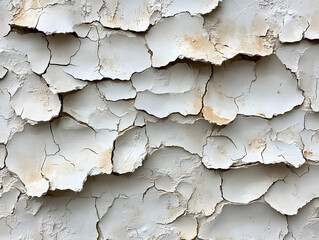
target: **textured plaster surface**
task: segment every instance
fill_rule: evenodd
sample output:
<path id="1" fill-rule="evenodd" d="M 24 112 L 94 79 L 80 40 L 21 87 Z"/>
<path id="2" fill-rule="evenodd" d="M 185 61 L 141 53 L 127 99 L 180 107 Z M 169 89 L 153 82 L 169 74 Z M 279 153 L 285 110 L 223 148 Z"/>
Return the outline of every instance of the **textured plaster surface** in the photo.
<path id="1" fill-rule="evenodd" d="M 128 239 L 175 240 L 238 240 L 302 240 L 319 239 L 319 96 L 319 0 L 269 0 L 47 0 L 0 0 L 0 240 L 92 240 L 124 240 Z"/>

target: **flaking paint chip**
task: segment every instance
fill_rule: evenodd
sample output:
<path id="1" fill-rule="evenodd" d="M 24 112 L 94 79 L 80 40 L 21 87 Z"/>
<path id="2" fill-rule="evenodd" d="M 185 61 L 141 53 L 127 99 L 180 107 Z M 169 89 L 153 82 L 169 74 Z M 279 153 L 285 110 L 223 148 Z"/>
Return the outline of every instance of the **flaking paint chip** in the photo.
<path id="1" fill-rule="evenodd" d="M 270 208 L 266 203 L 256 202 L 251 204 L 242 206 L 238 205 L 225 205 L 222 209 L 221 213 L 209 218 L 199 229 L 199 237 L 202 239 L 219 239 L 223 237 L 231 239 L 242 239 L 254 237 L 254 238 L 267 239 L 283 239 L 288 232 L 286 218 Z M 243 223 L 245 227 L 243 229 Z"/>
<path id="2" fill-rule="evenodd" d="M 163 118 L 168 116 L 173 113 L 177 112 L 184 116 L 189 115 L 197 115 L 200 111 L 202 107 L 202 98 L 204 94 L 207 82 L 211 74 L 211 68 L 207 65 L 192 65 L 184 63 L 180 63 L 163 70 L 159 70 L 152 68 L 150 68 L 141 73 L 134 74 L 132 77 L 132 82 L 137 91 L 135 102 L 135 107 L 159 118 Z"/>
<path id="3" fill-rule="evenodd" d="M 297 173 L 291 172 L 283 181 L 279 181 L 274 184 L 265 195 L 265 200 L 271 206 L 279 212 L 283 214 L 289 215 L 293 215 L 297 214 L 298 210 L 304 206 L 313 199 L 318 197 L 317 185 L 310 183 L 317 179 L 319 169 L 318 166 L 313 165 L 309 165 L 307 171 L 299 177 Z M 307 169 L 307 166 L 303 167 Z M 307 187 L 301 187 L 305 185 Z"/>

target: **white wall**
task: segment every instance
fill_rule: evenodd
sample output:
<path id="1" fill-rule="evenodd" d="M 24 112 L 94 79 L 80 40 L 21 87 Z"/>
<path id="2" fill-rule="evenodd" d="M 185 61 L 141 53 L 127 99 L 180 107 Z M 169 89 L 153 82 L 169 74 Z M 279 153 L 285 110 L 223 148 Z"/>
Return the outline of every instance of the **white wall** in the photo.
<path id="1" fill-rule="evenodd" d="M 318 86 L 319 72 L 319 1 L 269 0 L 116 0 L 1 0 L 0 5 L 0 239 L 46 239 L 76 240 L 105 239 L 157 239 L 161 240 L 188 239 L 213 239 L 218 240 L 265 239 L 304 240 L 319 239 L 318 217 L 319 197 L 319 90 Z"/>

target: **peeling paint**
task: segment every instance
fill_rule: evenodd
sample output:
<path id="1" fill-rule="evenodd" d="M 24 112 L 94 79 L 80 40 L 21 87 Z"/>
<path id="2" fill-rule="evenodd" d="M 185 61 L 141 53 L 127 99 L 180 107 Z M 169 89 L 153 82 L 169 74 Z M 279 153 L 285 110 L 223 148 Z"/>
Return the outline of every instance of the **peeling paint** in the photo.
<path id="1" fill-rule="evenodd" d="M 0 8 L 0 239 L 12 240 L 19 239 L 156 239 L 160 240 L 201 239 L 217 240 L 226 239 L 315 239 L 318 235 L 318 207 L 319 189 L 317 185 L 319 156 L 318 73 L 319 5 L 317 0 L 298 1 L 290 0 L 245 0 L 133 0 L 1 0 Z"/>

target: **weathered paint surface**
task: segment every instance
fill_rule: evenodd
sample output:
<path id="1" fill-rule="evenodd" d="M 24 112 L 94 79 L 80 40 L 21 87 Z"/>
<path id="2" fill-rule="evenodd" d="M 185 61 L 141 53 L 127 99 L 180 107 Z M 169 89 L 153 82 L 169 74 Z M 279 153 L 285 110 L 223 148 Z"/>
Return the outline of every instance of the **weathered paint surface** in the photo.
<path id="1" fill-rule="evenodd" d="M 197 239 L 218 240 L 257 239 L 304 240 L 319 239 L 319 165 L 319 24 L 319 0 L 269 0 L 78 0 L 0 0 L 0 240 L 26 239 L 97 240 L 156 239 L 160 240 Z"/>

